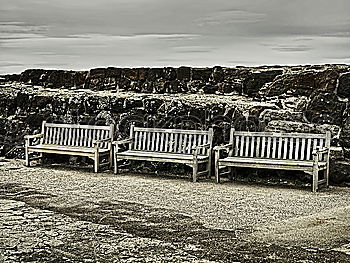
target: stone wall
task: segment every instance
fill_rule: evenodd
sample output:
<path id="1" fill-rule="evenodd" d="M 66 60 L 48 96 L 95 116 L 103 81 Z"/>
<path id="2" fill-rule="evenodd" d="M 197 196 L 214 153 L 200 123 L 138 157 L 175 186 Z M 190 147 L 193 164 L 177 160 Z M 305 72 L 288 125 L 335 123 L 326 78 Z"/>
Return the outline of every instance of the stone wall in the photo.
<path id="1" fill-rule="evenodd" d="M 350 121 L 349 112 L 350 82 L 350 65 L 323 65 L 317 66 L 272 67 L 202 68 L 181 67 L 177 68 L 103 68 L 84 71 L 42 70 L 43 69 L 27 70 L 20 74 L 0 76 L 0 154 L 12 157 L 23 154 L 23 135 L 38 132 L 43 120 L 67 123 L 115 123 L 118 128 L 116 137 L 125 137 L 131 122 L 135 122 L 139 125 L 157 127 L 187 128 L 206 129 L 214 126 L 216 143 L 220 143 L 228 139 L 228 130 L 231 126 L 238 130 L 304 132 L 323 132 L 329 129 L 332 133 L 332 163 L 333 169 L 332 178 L 333 182 L 350 181 L 350 172 L 348 162 L 350 155 Z"/>

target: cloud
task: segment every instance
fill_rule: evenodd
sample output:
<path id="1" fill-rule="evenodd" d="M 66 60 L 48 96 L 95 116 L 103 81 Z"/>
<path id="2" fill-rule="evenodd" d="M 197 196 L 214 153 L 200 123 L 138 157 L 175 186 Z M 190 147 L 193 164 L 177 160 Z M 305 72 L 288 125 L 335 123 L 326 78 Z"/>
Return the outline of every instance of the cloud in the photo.
<path id="1" fill-rule="evenodd" d="M 7 67 L 20 66 L 24 66 L 24 64 L 22 63 L 16 63 L 4 61 L 0 61 L 0 67 Z"/>
<path id="2" fill-rule="evenodd" d="M 330 37 L 345 38 L 350 38 L 350 31 L 346 32 L 334 32 L 326 33 L 319 35 L 322 37 Z"/>
<path id="3" fill-rule="evenodd" d="M 113 38 L 123 40 L 151 39 L 170 40 L 177 40 L 192 39 L 197 38 L 201 35 L 193 34 L 169 33 L 169 34 L 150 33 L 146 33 L 144 34 L 138 34 L 124 35 L 102 34 L 80 34 L 70 35 L 66 37 L 69 38 L 73 38 L 88 39 L 109 38 Z"/>
<path id="4" fill-rule="evenodd" d="M 277 51 L 284 52 L 303 52 L 308 51 L 312 49 L 311 47 L 306 45 L 301 44 L 299 45 L 278 45 L 274 47 L 272 47 L 272 49 Z"/>
<path id="5" fill-rule="evenodd" d="M 211 15 L 196 20 L 195 22 L 200 26 L 212 26 L 229 24 L 242 23 L 256 23 L 264 20 L 266 15 L 262 13 L 257 13 L 243 10 L 233 9 L 235 10 L 230 10 L 222 11 L 214 13 Z"/>
<path id="6" fill-rule="evenodd" d="M 28 24 L 21 22 L 0 22 L 0 40 L 24 39 L 40 38 L 45 37 L 45 35 L 49 28 L 48 26 L 34 25 Z"/>
<path id="7" fill-rule="evenodd" d="M 210 52 L 215 49 L 211 47 L 202 46 L 196 45 L 198 46 L 181 46 L 173 47 L 173 51 L 174 49 L 176 53 L 206 53 Z"/>

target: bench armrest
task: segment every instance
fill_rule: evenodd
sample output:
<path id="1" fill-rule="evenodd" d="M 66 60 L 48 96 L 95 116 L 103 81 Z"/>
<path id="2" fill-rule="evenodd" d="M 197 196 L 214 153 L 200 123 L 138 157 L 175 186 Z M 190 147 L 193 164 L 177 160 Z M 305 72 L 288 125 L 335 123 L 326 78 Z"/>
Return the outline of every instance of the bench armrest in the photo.
<path id="1" fill-rule="evenodd" d="M 199 150 L 202 149 L 209 149 L 211 145 L 212 144 L 207 143 L 209 144 L 206 144 L 194 146 L 191 148 L 191 151 L 193 155 L 198 155 Z"/>
<path id="2" fill-rule="evenodd" d="M 191 148 L 192 151 L 197 149 L 206 148 L 210 148 L 210 144 L 208 144 L 210 143 L 206 144 L 194 146 Z"/>
<path id="3" fill-rule="evenodd" d="M 37 134 L 35 135 L 25 135 L 24 137 L 25 141 L 25 145 L 28 146 L 32 146 L 38 144 L 38 140 L 35 144 L 33 141 L 35 139 L 43 138 L 44 136 L 44 134 Z"/>
<path id="4" fill-rule="evenodd" d="M 330 148 L 324 147 L 320 148 L 319 148 L 315 150 L 314 150 L 312 154 L 315 155 L 328 153 L 329 149 Z"/>
<path id="5" fill-rule="evenodd" d="M 113 141 L 112 144 L 115 145 L 121 145 L 130 143 L 134 140 L 130 138 L 128 139 L 126 139 L 118 141 Z"/>
<path id="6" fill-rule="evenodd" d="M 34 135 L 26 135 L 23 137 L 27 140 L 31 139 L 40 138 L 44 137 L 44 134 L 38 134 Z"/>
<path id="7" fill-rule="evenodd" d="M 226 151 L 232 148 L 233 148 L 233 144 L 228 144 L 220 146 L 215 146 L 213 150 L 216 151 L 226 150 Z"/>
<path id="8" fill-rule="evenodd" d="M 95 145 L 96 144 L 100 144 L 106 142 L 112 142 L 112 138 L 104 138 L 106 139 L 94 140 L 91 142 Z"/>

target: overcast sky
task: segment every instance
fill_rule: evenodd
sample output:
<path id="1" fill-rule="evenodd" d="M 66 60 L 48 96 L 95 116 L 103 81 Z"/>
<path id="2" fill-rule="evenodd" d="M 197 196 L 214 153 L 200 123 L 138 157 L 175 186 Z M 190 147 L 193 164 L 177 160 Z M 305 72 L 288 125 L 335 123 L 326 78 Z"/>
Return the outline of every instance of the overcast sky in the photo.
<path id="1" fill-rule="evenodd" d="M 26 68 L 79 69 L 113 66 L 121 67 L 154 66 L 207 66 L 220 65 L 224 66 L 247 65 L 296 64 L 350 63 L 350 0 L 165 0 L 0 0 L 0 74 L 20 72 Z"/>

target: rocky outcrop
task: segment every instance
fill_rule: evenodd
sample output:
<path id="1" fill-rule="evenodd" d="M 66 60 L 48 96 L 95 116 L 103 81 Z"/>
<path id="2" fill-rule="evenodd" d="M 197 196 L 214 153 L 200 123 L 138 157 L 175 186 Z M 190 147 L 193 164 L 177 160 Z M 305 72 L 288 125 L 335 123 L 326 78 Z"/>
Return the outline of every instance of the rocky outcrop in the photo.
<path id="1" fill-rule="evenodd" d="M 346 73 L 340 75 L 339 80 L 339 82 L 337 92 L 338 95 L 344 97 L 349 98 L 350 96 L 350 72 L 346 72 Z"/>
<path id="2" fill-rule="evenodd" d="M 319 71 L 307 70 L 299 72 L 293 72 L 278 76 L 272 83 L 265 88 L 261 93 L 262 96 L 276 96 L 284 94 L 289 94 L 305 96 L 309 96 L 315 92 L 328 92 L 330 93 L 335 91 L 340 69 L 325 69 Z"/>
<path id="3" fill-rule="evenodd" d="M 348 165 L 350 158 L 350 120 L 348 94 L 350 67 L 343 65 L 325 65 L 321 66 L 289 67 L 267 67 L 251 68 L 247 67 L 227 68 L 220 67 L 208 68 L 173 67 L 159 68 L 99 68 L 86 71 L 38 70 L 27 70 L 20 74 L 1 76 L 0 81 L 0 156 L 5 154 L 9 157 L 20 156 L 23 152 L 23 135 L 40 131 L 42 120 L 67 123 L 115 123 L 118 128 L 116 134 L 117 138 L 127 136 L 128 128 L 132 122 L 138 125 L 153 127 L 201 129 L 214 127 L 215 135 L 214 142 L 218 144 L 228 140 L 229 128 L 233 126 L 236 130 L 302 132 L 322 133 L 330 130 L 332 134 L 332 145 L 341 149 L 341 154 L 333 155 L 331 165 Z M 350 173 L 344 173 L 338 166 L 333 171 L 333 183 L 350 179 Z"/>

